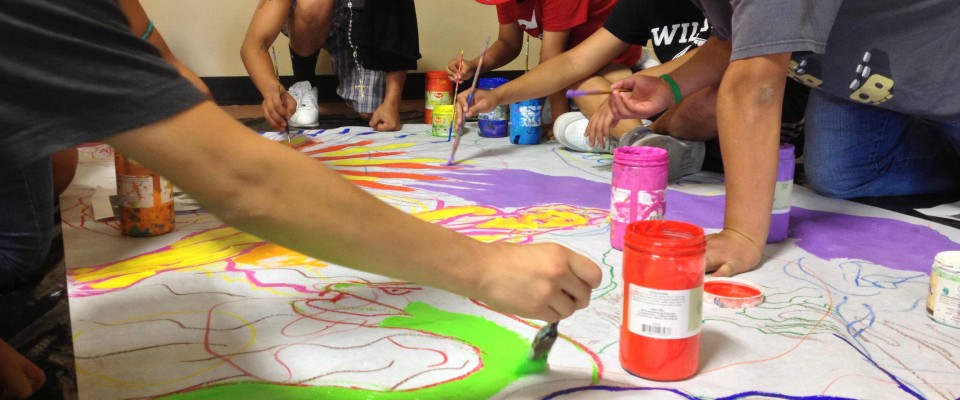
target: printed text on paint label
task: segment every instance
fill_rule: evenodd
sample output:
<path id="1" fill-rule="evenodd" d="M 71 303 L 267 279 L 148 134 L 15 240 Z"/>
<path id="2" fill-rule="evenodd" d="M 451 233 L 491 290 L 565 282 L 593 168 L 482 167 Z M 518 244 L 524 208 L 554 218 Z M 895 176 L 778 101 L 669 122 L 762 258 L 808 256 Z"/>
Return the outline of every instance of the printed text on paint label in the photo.
<path id="1" fill-rule="evenodd" d="M 788 212 L 791 206 L 791 199 L 793 183 L 793 180 L 789 180 L 785 181 L 780 181 L 776 182 L 774 197 L 774 201 L 772 211 L 776 214 Z"/>
<path id="2" fill-rule="evenodd" d="M 447 105 L 452 104 L 452 95 L 448 92 L 434 92 L 426 91 L 425 94 L 426 103 L 425 106 L 426 109 L 433 109 L 437 105 Z"/>
<path id="3" fill-rule="evenodd" d="M 681 339 L 691 337 L 699 333 L 701 328 L 703 286 L 688 290 L 660 290 L 642 287 L 634 284 L 630 284 L 630 294 L 627 303 L 627 326 L 632 333 L 643 336 L 658 339 Z"/>

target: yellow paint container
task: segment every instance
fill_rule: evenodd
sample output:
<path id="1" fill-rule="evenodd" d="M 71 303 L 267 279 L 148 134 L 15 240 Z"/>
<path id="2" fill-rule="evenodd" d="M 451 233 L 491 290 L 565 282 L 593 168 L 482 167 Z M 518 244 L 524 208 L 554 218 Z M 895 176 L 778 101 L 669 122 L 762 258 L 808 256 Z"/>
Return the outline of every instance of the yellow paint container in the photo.
<path id="1" fill-rule="evenodd" d="M 454 123 L 454 105 L 437 105 L 433 107 L 432 118 L 432 126 L 431 135 L 439 137 L 448 137 L 451 131 L 451 128 Z"/>

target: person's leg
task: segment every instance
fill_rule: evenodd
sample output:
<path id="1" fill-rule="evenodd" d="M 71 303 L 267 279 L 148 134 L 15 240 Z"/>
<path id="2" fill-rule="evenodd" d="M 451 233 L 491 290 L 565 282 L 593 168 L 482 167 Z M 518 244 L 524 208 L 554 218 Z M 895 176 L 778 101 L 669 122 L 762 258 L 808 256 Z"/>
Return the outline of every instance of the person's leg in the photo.
<path id="1" fill-rule="evenodd" d="M 960 141 L 960 127 L 932 123 L 891 111 L 857 103 L 825 94 L 819 91 L 811 91 L 806 116 L 804 166 L 810 186 L 819 193 L 828 197 L 845 198 L 908 195 L 955 191 L 960 187 L 960 163 L 954 143 L 939 128 L 951 130 L 953 140 Z"/>
<path id="2" fill-rule="evenodd" d="M 320 49 L 326 45 L 332 24 L 335 0 L 294 0 L 292 12 L 286 26 L 287 33 L 290 39 L 289 44 L 292 65 L 295 81 L 308 81 L 315 87 L 315 71 Z"/>
<path id="3" fill-rule="evenodd" d="M 37 161 L 18 165 L 0 164 L 0 243 L 0 293 L 12 290 L 24 285 L 40 277 L 43 272 L 42 267 L 50 249 L 53 232 L 54 216 L 54 200 L 51 158 L 44 158 Z"/>
<path id="4" fill-rule="evenodd" d="M 680 103 L 669 109 L 656 119 L 651 127 L 656 133 L 672 136 L 679 139 L 694 141 L 706 141 L 718 137 L 716 115 L 717 87 L 707 87 L 684 98 Z"/>
<path id="5" fill-rule="evenodd" d="M 334 15 L 333 24 L 327 46 L 331 59 L 332 66 L 339 80 L 337 94 L 347 102 L 348 106 L 359 114 L 361 119 L 368 120 L 383 101 L 385 96 L 385 72 L 362 68 L 354 57 L 354 51 L 350 41 L 349 30 L 352 11 L 347 6 L 347 0 L 337 0 Z"/>

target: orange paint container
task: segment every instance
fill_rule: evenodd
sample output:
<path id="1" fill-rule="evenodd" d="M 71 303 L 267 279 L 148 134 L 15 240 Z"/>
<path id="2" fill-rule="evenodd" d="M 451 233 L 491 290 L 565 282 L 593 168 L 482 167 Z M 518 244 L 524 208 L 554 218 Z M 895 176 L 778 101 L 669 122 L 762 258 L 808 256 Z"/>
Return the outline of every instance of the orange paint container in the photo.
<path id="1" fill-rule="evenodd" d="M 172 183 L 151 170 L 115 150 L 116 176 L 121 228 L 121 234 L 138 237 L 155 236 L 171 232 L 175 225 L 175 216 Z"/>
<path id="2" fill-rule="evenodd" d="M 433 122 L 432 117 L 432 112 L 435 106 L 440 105 L 452 105 L 454 100 L 452 97 L 453 83 L 448 77 L 446 71 L 428 71 L 425 75 L 425 123 L 430 124 Z"/>
<path id="3" fill-rule="evenodd" d="M 624 239 L 623 277 L 624 281 L 624 303 L 620 339 L 620 359 L 622 367 L 629 373 L 647 379 L 659 381 L 674 381 L 688 378 L 695 374 L 699 366 L 699 358 L 705 264 L 705 235 L 701 228 L 687 223 L 663 220 L 645 220 L 628 224 Z"/>

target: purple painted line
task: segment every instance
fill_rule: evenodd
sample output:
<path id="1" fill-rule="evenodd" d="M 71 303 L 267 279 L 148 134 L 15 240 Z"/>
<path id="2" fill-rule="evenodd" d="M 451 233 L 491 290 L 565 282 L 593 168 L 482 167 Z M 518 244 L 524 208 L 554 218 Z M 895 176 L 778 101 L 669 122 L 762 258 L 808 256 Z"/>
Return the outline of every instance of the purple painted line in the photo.
<path id="1" fill-rule="evenodd" d="M 418 183 L 407 186 L 454 195 L 475 203 L 497 207 L 524 207 L 543 204 L 566 204 L 588 208 L 609 209 L 610 201 L 610 184 L 592 181 L 581 178 L 550 176 L 524 170 L 490 170 L 484 171 L 437 174 L 446 179 L 441 186 L 428 183 Z"/>

